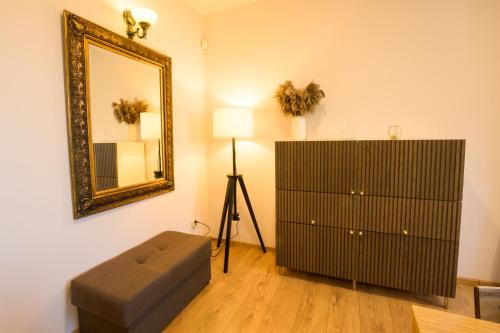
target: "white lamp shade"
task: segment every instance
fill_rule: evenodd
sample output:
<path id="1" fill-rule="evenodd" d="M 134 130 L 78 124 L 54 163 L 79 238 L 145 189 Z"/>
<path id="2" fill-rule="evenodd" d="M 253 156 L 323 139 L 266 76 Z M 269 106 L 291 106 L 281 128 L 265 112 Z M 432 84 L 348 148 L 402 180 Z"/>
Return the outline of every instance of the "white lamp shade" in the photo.
<path id="1" fill-rule="evenodd" d="M 222 108 L 214 110 L 213 115 L 213 136 L 216 138 L 237 138 L 244 139 L 253 137 L 253 110 L 246 108 Z"/>
<path id="2" fill-rule="evenodd" d="M 131 9 L 131 13 L 133 18 L 139 23 L 140 22 L 146 22 L 152 25 L 156 22 L 157 18 L 157 14 L 151 9 L 142 7 L 136 7 Z"/>
<path id="3" fill-rule="evenodd" d="M 118 186 L 121 187 L 146 182 L 145 161 L 144 142 L 117 142 L 117 166 Z"/>
<path id="4" fill-rule="evenodd" d="M 140 116 L 141 140 L 157 140 L 161 138 L 161 114 L 158 112 L 140 112 Z"/>

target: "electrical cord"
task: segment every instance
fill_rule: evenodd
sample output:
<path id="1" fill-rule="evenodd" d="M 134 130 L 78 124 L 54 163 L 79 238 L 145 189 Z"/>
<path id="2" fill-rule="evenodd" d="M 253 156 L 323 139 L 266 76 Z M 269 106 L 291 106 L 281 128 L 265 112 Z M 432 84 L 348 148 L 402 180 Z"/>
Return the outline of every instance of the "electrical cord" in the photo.
<path id="1" fill-rule="evenodd" d="M 216 248 L 212 249 L 212 253 L 211 257 L 217 257 L 225 246 L 226 245 L 225 241 L 219 248 Z M 235 235 L 234 235 L 229 239 L 232 239 L 238 236 L 239 235 L 239 231 L 238 227 L 239 223 L 239 219 L 236 224 L 236 231 L 237 231 Z M 217 250 L 218 250 L 217 253 L 213 254 L 213 251 Z"/>
<path id="2" fill-rule="evenodd" d="M 218 248 L 212 249 L 212 252 L 211 257 L 214 258 L 218 256 L 223 248 L 224 248 L 225 244 L 224 242 L 219 248 Z M 218 249 L 218 250 L 214 255 L 213 251 L 217 250 Z"/>
<path id="3" fill-rule="evenodd" d="M 195 220 L 194 223 L 196 224 L 194 225 L 199 224 L 200 224 L 206 227 L 209 230 L 206 232 L 207 233 L 202 236 L 205 237 L 209 235 L 211 230 L 210 226 L 209 226 L 206 224 L 200 221 Z"/>
<path id="4" fill-rule="evenodd" d="M 218 248 L 213 248 L 211 249 L 212 251 L 211 257 L 217 257 L 226 244 L 224 243 Z M 194 221 L 195 225 L 200 224 L 202 225 L 208 229 L 206 233 L 203 236 L 205 237 L 210 234 L 211 229 L 210 226 L 200 221 L 196 220 Z M 230 239 L 232 239 L 238 236 L 239 234 L 239 223 L 240 221 L 238 220 L 235 227 L 236 229 L 236 234 L 231 237 Z M 216 250 L 218 251 L 214 254 L 213 252 L 216 251 Z"/>

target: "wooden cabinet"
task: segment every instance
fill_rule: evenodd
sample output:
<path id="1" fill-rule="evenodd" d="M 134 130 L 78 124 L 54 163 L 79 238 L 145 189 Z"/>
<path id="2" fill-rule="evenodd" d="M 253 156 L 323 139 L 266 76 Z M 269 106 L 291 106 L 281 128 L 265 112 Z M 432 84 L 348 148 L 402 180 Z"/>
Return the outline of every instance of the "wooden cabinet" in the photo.
<path id="1" fill-rule="evenodd" d="M 277 265 L 319 274 L 405 290 L 451 297 L 455 296 L 462 195 L 465 140 L 434 140 L 430 141 L 333 141 L 311 142 L 276 142 L 276 169 Z"/>

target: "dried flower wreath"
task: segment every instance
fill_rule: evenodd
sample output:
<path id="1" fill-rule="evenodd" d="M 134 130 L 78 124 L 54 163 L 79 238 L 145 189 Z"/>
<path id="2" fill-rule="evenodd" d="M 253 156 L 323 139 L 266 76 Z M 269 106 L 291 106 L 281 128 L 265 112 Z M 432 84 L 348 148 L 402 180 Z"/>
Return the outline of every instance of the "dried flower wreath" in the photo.
<path id="1" fill-rule="evenodd" d="M 289 80 L 279 86 L 275 93 L 275 97 L 280 105 L 281 109 L 285 115 L 300 116 L 313 111 L 313 107 L 318 104 L 321 99 L 325 97 L 325 94 L 318 84 L 312 82 L 302 90 L 295 88 L 292 82 Z"/>

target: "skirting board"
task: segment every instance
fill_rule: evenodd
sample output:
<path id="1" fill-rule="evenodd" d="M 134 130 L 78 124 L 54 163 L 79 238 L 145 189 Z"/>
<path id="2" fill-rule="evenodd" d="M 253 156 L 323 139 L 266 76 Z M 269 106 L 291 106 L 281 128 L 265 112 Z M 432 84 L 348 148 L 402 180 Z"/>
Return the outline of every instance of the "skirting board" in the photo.
<path id="1" fill-rule="evenodd" d="M 457 283 L 459 284 L 471 286 L 495 286 L 500 287 L 500 282 L 495 282 L 482 280 L 478 279 L 466 278 L 458 277 L 457 279 Z"/>
<path id="2" fill-rule="evenodd" d="M 261 249 L 260 245 L 236 241 L 231 240 L 230 244 L 235 244 L 239 246 L 254 248 Z M 269 252 L 275 252 L 275 248 L 266 246 L 266 250 Z M 217 242 L 217 238 L 213 237 L 211 237 L 213 243 Z M 224 240 L 223 238 L 222 243 L 225 244 L 225 239 Z"/>

